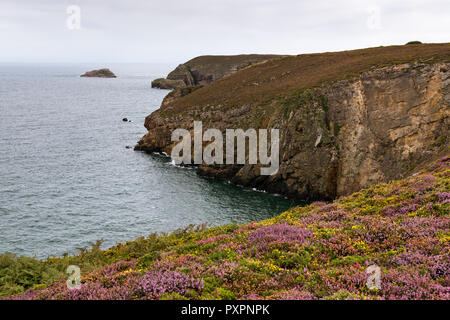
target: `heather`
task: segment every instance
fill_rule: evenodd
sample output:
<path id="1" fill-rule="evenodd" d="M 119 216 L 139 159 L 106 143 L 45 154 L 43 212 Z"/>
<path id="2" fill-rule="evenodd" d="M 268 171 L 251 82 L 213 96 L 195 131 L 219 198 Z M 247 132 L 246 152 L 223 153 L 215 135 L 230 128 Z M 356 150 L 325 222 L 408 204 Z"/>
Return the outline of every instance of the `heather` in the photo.
<path id="1" fill-rule="evenodd" d="M 9 299 L 450 299 L 450 293 L 450 191 L 450 157 L 445 156 L 426 167 L 419 173 L 402 180 L 376 185 L 330 203 L 316 202 L 304 207 L 296 207 L 268 220 L 241 225 L 228 225 L 212 228 L 191 226 L 170 234 L 151 235 L 104 250 L 100 249 L 100 242 L 74 256 L 56 257 L 42 260 L 5 254 L 0 256 L 0 295 Z M 66 286 L 65 268 L 70 264 L 78 265 L 82 271 L 81 288 L 69 290 Z M 369 275 L 366 271 L 369 266 L 375 264 L 381 268 L 381 285 L 380 289 L 369 289 L 366 284 Z"/>

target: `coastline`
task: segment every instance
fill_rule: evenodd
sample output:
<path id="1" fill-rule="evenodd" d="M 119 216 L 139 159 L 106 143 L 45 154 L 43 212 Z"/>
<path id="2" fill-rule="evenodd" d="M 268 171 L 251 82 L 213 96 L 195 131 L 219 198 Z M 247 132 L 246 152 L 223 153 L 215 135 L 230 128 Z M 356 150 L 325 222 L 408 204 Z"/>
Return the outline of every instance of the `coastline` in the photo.
<path id="1" fill-rule="evenodd" d="M 20 282 L 2 285 L 1 297 L 19 293 L 14 299 L 281 299 L 449 299 L 447 253 L 450 238 L 447 233 L 450 228 L 449 211 L 450 156 L 444 156 L 430 164 L 418 174 L 405 179 L 375 186 L 329 203 L 317 202 L 305 207 L 297 207 L 271 219 L 243 225 L 228 225 L 212 228 L 192 226 L 168 235 L 151 235 L 101 251 L 99 241 L 88 250 L 82 249 L 79 255 L 38 261 L 31 258 L 0 255 L 2 264 L 14 263 L 18 267 L 14 278 L 21 280 L 20 271 L 39 276 L 21 288 Z M 66 288 L 65 271 L 68 265 L 78 265 L 81 269 L 81 287 L 78 291 Z M 375 264 L 381 268 L 383 282 L 380 290 L 371 290 L 366 287 L 367 267 Z M 420 264 L 408 264 L 408 274 L 402 269 L 407 266 L 402 262 L 419 258 Z"/>
<path id="2" fill-rule="evenodd" d="M 405 177 L 417 167 L 444 151 L 449 144 L 449 107 L 450 44 L 420 44 L 384 47 L 283 57 L 251 65 L 209 84 L 177 88 L 166 95 L 159 109 L 147 116 L 145 126 L 148 131 L 136 145 L 135 150 L 170 154 L 174 144 L 171 140 L 171 133 L 180 128 L 192 132 L 194 122 L 201 120 L 205 128 L 214 128 L 224 133 L 226 129 L 280 129 L 280 170 L 273 176 L 259 176 L 258 165 L 198 165 L 200 175 L 221 178 L 240 185 L 286 196 L 293 199 L 311 201 L 325 200 L 329 201 L 375 184 Z"/>

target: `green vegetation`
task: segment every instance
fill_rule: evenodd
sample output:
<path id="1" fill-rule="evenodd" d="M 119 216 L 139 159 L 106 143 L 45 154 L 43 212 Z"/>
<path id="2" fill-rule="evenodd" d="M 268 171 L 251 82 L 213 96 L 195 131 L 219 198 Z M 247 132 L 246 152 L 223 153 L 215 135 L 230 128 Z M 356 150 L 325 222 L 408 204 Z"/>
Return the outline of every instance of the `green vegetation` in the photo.
<path id="1" fill-rule="evenodd" d="M 376 185 L 330 203 L 316 202 L 306 207 L 296 207 L 272 219 L 241 225 L 234 224 L 211 228 L 190 226 L 171 234 L 151 235 L 101 250 L 100 241 L 75 256 L 53 257 L 43 261 L 9 254 L 0 255 L 0 297 L 15 295 L 17 299 L 291 299 L 449 299 L 450 201 L 450 157 L 446 156 L 424 168 L 421 173 L 402 180 Z M 66 287 L 66 267 L 77 264 L 82 270 L 81 288 L 70 290 Z M 366 287 L 368 265 L 378 265 L 382 273 L 380 290 Z"/>

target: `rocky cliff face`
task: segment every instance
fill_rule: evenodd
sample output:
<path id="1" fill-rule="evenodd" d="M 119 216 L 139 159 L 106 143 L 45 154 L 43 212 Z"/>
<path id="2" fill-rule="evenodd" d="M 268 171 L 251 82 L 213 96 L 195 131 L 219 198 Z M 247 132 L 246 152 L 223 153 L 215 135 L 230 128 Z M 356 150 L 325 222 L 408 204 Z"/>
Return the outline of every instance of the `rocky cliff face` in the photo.
<path id="1" fill-rule="evenodd" d="M 404 64 L 380 69 L 364 73 L 355 81 L 339 82 L 322 90 L 329 100 L 329 115 L 331 127 L 338 125 L 340 129 L 336 138 L 339 160 L 337 164 L 336 187 L 336 195 L 347 194 L 382 181 L 401 178 L 419 164 L 448 148 L 450 129 L 450 63 L 438 63 L 433 65 L 421 64 Z"/>
<path id="2" fill-rule="evenodd" d="M 136 146 L 137 150 L 170 152 L 173 146 L 170 139 L 172 131 L 177 128 L 192 130 L 193 120 L 202 120 L 204 127 L 221 129 L 223 133 L 228 128 L 280 128 L 280 168 L 277 174 L 270 176 L 260 176 L 258 165 L 231 165 L 199 166 L 199 174 L 229 179 L 234 183 L 282 194 L 301 200 L 329 199 L 348 194 L 379 182 L 400 178 L 412 172 L 417 165 L 443 152 L 448 152 L 450 127 L 450 62 L 444 61 L 395 63 L 384 67 L 374 67 L 348 78 L 294 91 L 282 97 L 277 97 L 257 105 L 245 103 L 230 106 L 225 104 L 201 105 L 178 109 L 174 106 L 184 98 L 167 96 L 160 109 L 146 118 L 145 126 L 149 131 Z"/>
<path id="3" fill-rule="evenodd" d="M 178 65 L 173 71 L 169 73 L 166 79 L 160 78 L 152 81 L 152 87 L 164 89 L 172 89 L 184 86 L 189 86 L 206 85 L 253 64 L 267 60 L 284 56 L 278 55 L 263 55 L 252 54 L 248 55 L 220 56 L 202 56 L 194 58 L 183 64 Z"/>

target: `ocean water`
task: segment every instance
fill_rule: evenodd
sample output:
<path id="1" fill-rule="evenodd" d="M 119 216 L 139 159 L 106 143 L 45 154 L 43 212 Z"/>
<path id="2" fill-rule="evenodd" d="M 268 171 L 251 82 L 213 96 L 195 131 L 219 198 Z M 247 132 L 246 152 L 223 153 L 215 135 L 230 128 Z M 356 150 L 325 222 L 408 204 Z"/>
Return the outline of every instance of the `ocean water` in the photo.
<path id="1" fill-rule="evenodd" d="M 172 65 L 116 64 L 107 65 L 119 77 L 114 79 L 79 78 L 85 71 L 103 67 L 98 65 L 16 64 L 0 64 L 0 253 L 9 252 L 42 258 L 76 252 L 75 247 L 85 247 L 99 239 L 104 239 L 103 248 L 155 232 L 169 232 L 188 225 L 208 222 L 209 226 L 264 219 L 282 212 L 295 204 L 281 197 L 245 189 L 224 182 L 197 176 L 194 169 L 174 167 L 168 158 L 134 151 L 125 147 L 134 145 L 146 131 L 143 125 L 145 116 L 157 109 L 168 90 L 150 89 L 150 81 L 171 71 Z M 122 122 L 125 116 L 133 122 Z"/>

